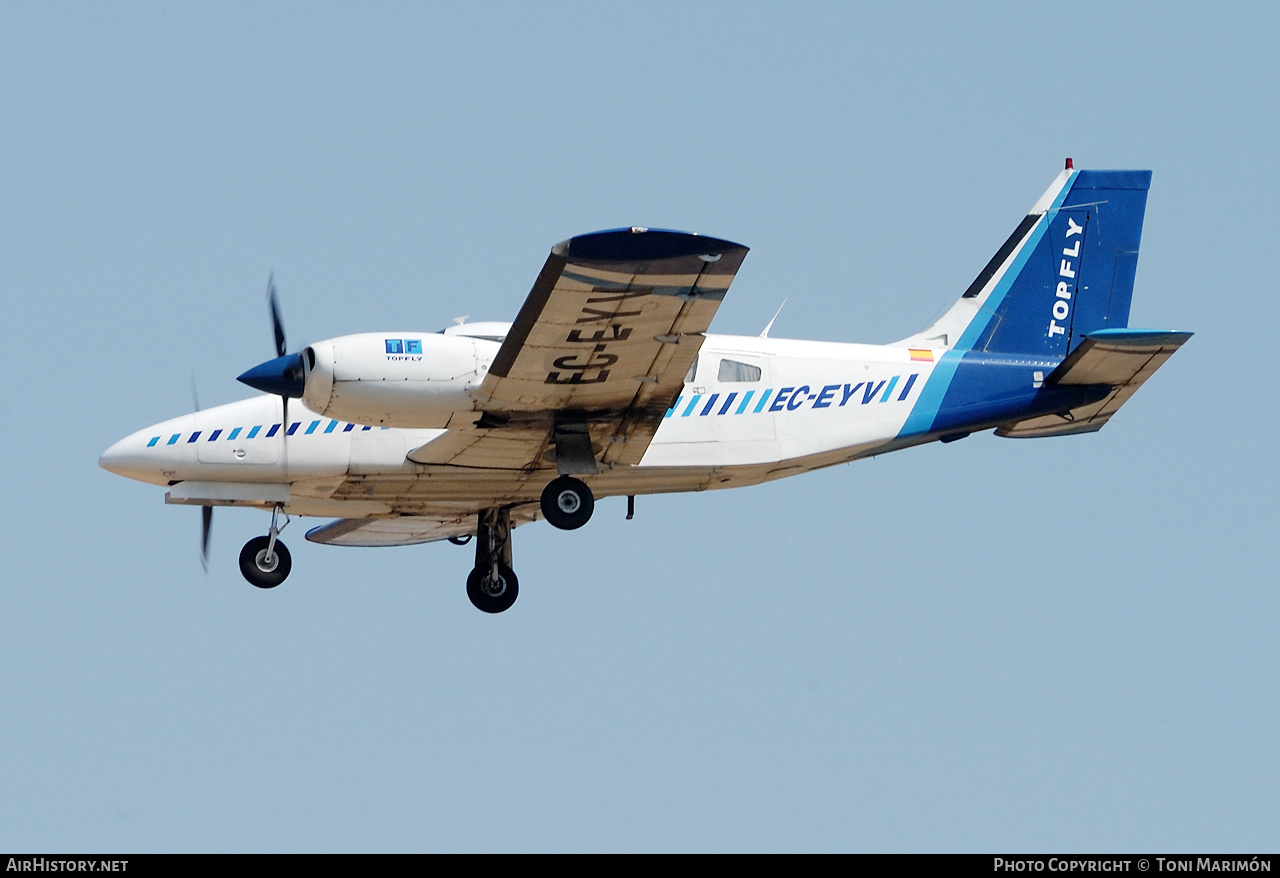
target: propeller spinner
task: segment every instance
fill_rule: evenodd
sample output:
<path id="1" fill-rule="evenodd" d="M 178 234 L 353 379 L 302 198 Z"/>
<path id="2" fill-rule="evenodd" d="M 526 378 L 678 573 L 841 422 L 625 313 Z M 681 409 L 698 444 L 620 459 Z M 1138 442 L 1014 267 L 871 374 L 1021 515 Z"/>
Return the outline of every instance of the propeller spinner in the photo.
<path id="1" fill-rule="evenodd" d="M 237 380 L 260 391 L 283 397 L 287 412 L 287 399 L 292 398 L 301 398 L 306 387 L 302 353 L 287 354 L 286 338 L 283 326 L 274 279 L 272 274 L 269 278 L 267 293 L 277 358 L 257 365 L 238 376 Z"/>

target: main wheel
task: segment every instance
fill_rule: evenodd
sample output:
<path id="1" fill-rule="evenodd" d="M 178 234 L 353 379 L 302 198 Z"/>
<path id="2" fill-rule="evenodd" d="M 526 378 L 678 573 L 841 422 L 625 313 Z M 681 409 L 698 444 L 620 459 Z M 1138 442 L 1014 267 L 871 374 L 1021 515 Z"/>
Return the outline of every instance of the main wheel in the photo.
<path id="1" fill-rule="evenodd" d="M 594 499 L 590 488 L 580 480 L 569 476 L 560 476 L 548 484 L 541 495 L 540 504 L 543 515 L 552 525 L 560 529 L 570 530 L 580 528 L 591 518 L 594 507 Z"/>
<path id="2" fill-rule="evenodd" d="M 291 568 L 291 556 L 283 542 L 277 539 L 275 544 L 273 558 L 267 559 L 267 551 L 270 541 L 268 536 L 261 536 L 250 539 L 240 551 L 239 564 L 242 574 L 248 582 L 259 588 L 272 588 L 283 582 L 289 575 Z"/>
<path id="3" fill-rule="evenodd" d="M 511 608 L 518 596 L 518 580 L 514 572 L 506 565 L 498 564 L 498 580 L 492 580 L 490 569 L 478 567 L 473 569 L 467 578 L 467 595 L 476 608 L 488 613 L 499 613 Z"/>

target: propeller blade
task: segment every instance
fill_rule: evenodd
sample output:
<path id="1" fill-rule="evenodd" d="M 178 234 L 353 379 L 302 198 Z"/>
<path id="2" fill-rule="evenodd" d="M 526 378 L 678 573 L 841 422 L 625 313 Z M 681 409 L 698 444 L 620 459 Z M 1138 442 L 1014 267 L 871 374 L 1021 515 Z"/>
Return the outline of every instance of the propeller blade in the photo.
<path id="1" fill-rule="evenodd" d="M 272 272 L 269 276 L 268 288 L 267 292 L 277 357 L 283 356 L 287 350 L 285 334 L 279 306 L 277 293 Z"/>
<path id="2" fill-rule="evenodd" d="M 288 432 L 290 427 L 288 409 L 289 397 L 282 394 L 282 421 L 281 444 L 281 459 L 283 472 L 286 482 L 288 481 L 289 466 L 288 457 Z"/>
<path id="3" fill-rule="evenodd" d="M 200 553 L 202 567 L 207 575 L 208 567 L 208 559 L 211 529 L 213 510 L 213 506 L 202 506 L 202 523 Z"/>
<path id="4" fill-rule="evenodd" d="M 199 402 L 195 374 L 193 368 L 190 378 L 190 387 L 192 400 L 193 412 L 199 412 L 201 409 Z"/>

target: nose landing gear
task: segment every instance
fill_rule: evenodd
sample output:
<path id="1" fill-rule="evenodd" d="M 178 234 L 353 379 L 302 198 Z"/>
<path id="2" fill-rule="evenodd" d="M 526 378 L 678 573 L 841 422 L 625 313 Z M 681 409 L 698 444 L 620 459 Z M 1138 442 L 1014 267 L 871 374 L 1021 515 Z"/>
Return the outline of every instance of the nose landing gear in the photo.
<path id="1" fill-rule="evenodd" d="M 273 509 L 271 527 L 268 535 L 251 538 L 240 551 L 239 562 L 240 569 L 246 580 L 256 587 L 264 589 L 272 588 L 283 582 L 288 576 L 291 570 L 291 557 L 286 545 L 277 538 L 283 527 L 277 527 L 278 515 L 284 510 L 278 506 Z M 286 512 L 284 526 L 288 526 L 289 520 Z"/>
<path id="2" fill-rule="evenodd" d="M 474 606 L 484 612 L 499 613 L 511 608 L 518 596 L 518 580 L 511 566 L 510 517 L 508 509 L 490 509 L 479 513 L 476 537 L 476 563 L 467 580 L 467 594 Z"/>

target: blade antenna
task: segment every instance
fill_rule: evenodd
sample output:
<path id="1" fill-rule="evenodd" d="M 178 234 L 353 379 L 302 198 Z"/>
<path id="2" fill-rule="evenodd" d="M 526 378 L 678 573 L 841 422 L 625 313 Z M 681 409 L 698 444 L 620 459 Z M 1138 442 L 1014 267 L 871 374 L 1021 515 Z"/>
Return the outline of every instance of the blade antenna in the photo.
<path id="1" fill-rule="evenodd" d="M 780 314 L 788 299 L 784 298 L 773 318 L 768 323 L 760 335 L 759 338 L 767 338 L 772 327 L 777 318 Z"/>

